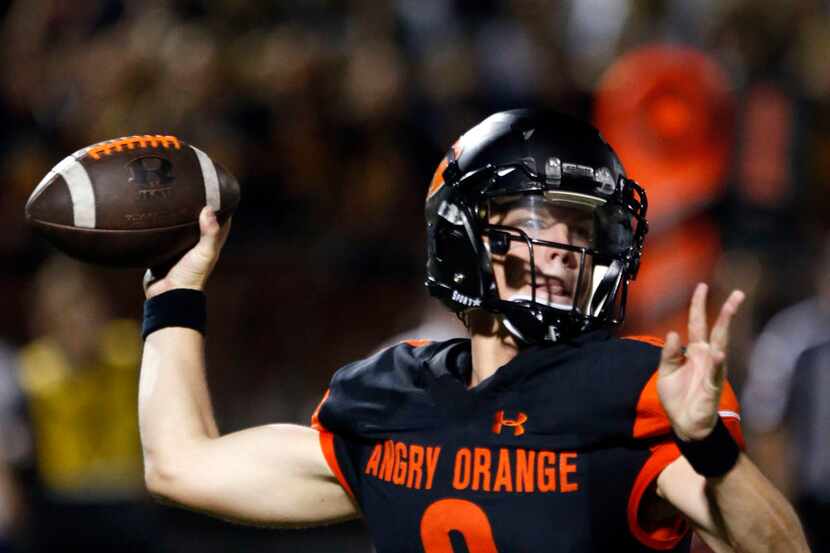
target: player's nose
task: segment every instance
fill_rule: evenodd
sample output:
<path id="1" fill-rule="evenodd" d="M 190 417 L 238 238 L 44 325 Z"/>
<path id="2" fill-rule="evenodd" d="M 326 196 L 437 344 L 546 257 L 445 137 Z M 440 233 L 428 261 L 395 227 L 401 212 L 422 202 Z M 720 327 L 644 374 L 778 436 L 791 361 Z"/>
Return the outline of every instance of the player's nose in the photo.
<path id="1" fill-rule="evenodd" d="M 549 263 L 557 260 L 563 265 L 569 268 L 575 268 L 577 264 L 577 255 L 572 251 L 563 248 L 551 247 L 545 247 L 544 262 Z M 558 222 L 547 229 L 546 233 L 545 240 L 553 243 L 569 245 L 571 244 L 569 224 L 563 222 Z"/>

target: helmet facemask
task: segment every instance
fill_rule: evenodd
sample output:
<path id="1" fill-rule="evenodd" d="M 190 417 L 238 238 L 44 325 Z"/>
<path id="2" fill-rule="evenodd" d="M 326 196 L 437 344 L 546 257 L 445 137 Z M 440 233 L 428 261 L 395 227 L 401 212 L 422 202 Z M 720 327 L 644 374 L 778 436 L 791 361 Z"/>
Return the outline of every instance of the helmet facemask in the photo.
<path id="1" fill-rule="evenodd" d="M 565 192 L 533 192 L 524 194 L 487 197 L 481 202 L 478 211 L 483 244 L 489 255 L 489 265 L 496 286 L 485 306 L 495 311 L 506 328 L 522 342 L 553 341 L 584 331 L 600 322 L 606 322 L 609 301 L 613 303 L 623 276 L 619 264 L 597 240 L 608 237 L 609 231 L 604 226 L 604 200 Z"/>

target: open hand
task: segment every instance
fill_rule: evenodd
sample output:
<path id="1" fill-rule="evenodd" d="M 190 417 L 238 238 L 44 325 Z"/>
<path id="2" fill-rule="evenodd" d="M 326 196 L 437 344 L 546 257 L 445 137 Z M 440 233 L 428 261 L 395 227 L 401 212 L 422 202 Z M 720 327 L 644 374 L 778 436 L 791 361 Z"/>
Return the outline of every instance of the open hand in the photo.
<path id="1" fill-rule="evenodd" d="M 144 277 L 144 285 L 145 295 L 147 299 L 172 289 L 179 288 L 185 288 L 203 290 L 213 268 L 218 260 L 221 249 L 227 238 L 230 228 L 231 220 L 229 219 L 220 227 L 214 211 L 206 205 L 199 214 L 200 241 L 174 264 L 164 276 L 157 275 L 149 268 Z"/>
<path id="2" fill-rule="evenodd" d="M 681 347 L 679 334 L 673 331 L 668 333 L 662 352 L 657 383 L 659 397 L 678 437 L 686 441 L 703 439 L 711 432 L 717 421 L 719 404 L 726 373 L 725 361 L 731 320 L 746 295 L 738 289 L 732 292 L 722 307 L 711 333 L 707 332 L 706 306 L 707 286 L 701 282 L 694 291 L 689 309 L 688 330 L 689 342 L 685 350 Z"/>

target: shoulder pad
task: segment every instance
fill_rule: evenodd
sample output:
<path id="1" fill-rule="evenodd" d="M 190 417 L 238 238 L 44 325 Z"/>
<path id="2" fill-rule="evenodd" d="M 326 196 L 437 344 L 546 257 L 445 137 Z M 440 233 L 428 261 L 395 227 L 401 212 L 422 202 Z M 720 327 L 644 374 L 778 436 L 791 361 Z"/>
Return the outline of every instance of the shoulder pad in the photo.
<path id="1" fill-rule="evenodd" d="M 426 363 L 455 339 L 448 342 L 433 342 L 419 340 L 403 342 L 380 351 L 367 358 L 344 366 L 335 373 L 324 398 L 312 419 L 312 425 L 335 433 L 367 438 L 392 429 L 400 430 L 419 427 L 429 423 L 434 411 L 431 399 L 425 390 L 430 378 Z"/>

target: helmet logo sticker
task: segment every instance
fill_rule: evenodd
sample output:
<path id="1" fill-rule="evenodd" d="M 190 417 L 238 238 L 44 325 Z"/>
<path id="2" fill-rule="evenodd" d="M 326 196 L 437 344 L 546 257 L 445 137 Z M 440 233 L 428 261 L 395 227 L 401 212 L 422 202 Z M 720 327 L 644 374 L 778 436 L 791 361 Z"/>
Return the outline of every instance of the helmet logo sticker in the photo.
<path id="1" fill-rule="evenodd" d="M 601 167 L 594 172 L 594 179 L 598 184 L 596 190 L 600 193 L 607 195 L 612 195 L 616 190 L 616 184 L 612 175 L 609 169 L 605 167 Z"/>
<path id="2" fill-rule="evenodd" d="M 434 195 L 445 183 L 444 174 L 450 163 L 457 160 L 461 155 L 463 151 L 463 147 L 461 143 L 463 135 L 456 140 L 456 141 L 448 152 L 446 156 L 442 159 L 433 175 L 427 194 L 427 199 Z"/>
<path id="3" fill-rule="evenodd" d="M 548 328 L 547 339 L 552 342 L 557 342 L 559 339 L 559 334 L 557 329 L 556 326 L 549 326 Z"/>
<path id="4" fill-rule="evenodd" d="M 433 176 L 430 186 L 428 190 L 427 199 L 428 199 L 438 191 L 444 184 L 444 180 L 443 176 L 444 172 L 450 163 L 446 157 L 441 160 Z"/>
<path id="5" fill-rule="evenodd" d="M 453 289 L 451 300 L 456 302 L 469 307 L 481 307 L 481 299 L 477 298 L 473 298 L 460 293 Z"/>

